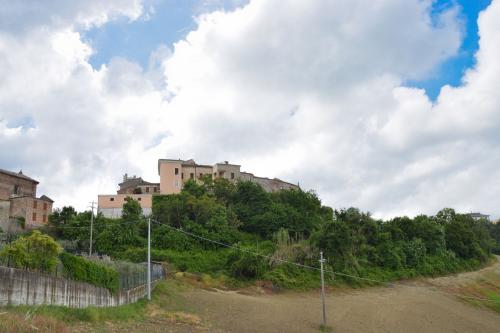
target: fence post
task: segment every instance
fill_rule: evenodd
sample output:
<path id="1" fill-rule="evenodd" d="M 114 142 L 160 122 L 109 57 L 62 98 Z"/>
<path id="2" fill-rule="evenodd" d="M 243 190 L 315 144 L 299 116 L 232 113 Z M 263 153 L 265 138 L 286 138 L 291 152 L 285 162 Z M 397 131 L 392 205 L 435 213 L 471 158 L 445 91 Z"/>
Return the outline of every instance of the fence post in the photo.
<path id="1" fill-rule="evenodd" d="M 148 218 L 148 256 L 147 261 L 148 259 L 147 266 L 147 282 L 148 286 L 147 291 L 147 296 L 148 300 L 151 300 L 151 234 L 151 220 L 152 219 Z"/>
<path id="2" fill-rule="evenodd" d="M 323 253 L 321 250 L 320 254 L 320 258 L 321 274 L 321 285 L 322 293 L 321 291 L 322 305 L 322 315 L 323 313 L 322 323 L 323 327 L 326 327 L 326 315 L 325 300 L 325 296 L 324 277 L 324 269 L 323 265 L 325 261 L 325 260 L 323 257 Z"/>

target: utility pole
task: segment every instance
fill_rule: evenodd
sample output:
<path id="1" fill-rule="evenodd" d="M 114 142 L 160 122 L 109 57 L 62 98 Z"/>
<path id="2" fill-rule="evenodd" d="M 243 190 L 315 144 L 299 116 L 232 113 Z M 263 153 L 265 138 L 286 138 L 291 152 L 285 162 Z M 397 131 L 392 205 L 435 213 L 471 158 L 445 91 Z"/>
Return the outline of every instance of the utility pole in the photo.
<path id="1" fill-rule="evenodd" d="M 93 235 L 93 231 L 94 211 L 94 207 L 95 203 L 93 200 L 91 203 L 91 219 L 90 234 L 90 238 L 89 253 L 89 257 L 93 256 L 92 255 L 92 251 Z"/>
<path id="2" fill-rule="evenodd" d="M 321 287 L 322 311 L 323 318 L 322 319 L 322 323 L 323 327 L 326 327 L 326 315 L 325 300 L 325 296 L 324 277 L 324 262 L 326 261 L 323 257 L 323 253 L 321 250 L 320 255 L 320 261 L 319 259 L 321 270 Z"/>
<path id="3" fill-rule="evenodd" d="M 147 296 L 148 300 L 151 300 L 151 235 L 150 237 L 151 231 L 151 218 L 148 218 L 148 249 L 147 268 L 147 285 L 148 283 Z"/>

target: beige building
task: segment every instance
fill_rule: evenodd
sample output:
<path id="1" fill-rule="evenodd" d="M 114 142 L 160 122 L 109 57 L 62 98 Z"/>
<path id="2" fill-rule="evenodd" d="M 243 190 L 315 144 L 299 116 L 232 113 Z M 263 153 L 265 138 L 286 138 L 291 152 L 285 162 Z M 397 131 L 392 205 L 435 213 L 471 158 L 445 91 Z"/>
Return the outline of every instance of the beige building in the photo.
<path id="1" fill-rule="evenodd" d="M 160 194 L 171 194 L 180 192 L 184 183 L 191 179 L 198 181 L 203 177 L 207 176 L 213 179 L 220 178 L 228 179 L 230 181 L 238 181 L 238 180 L 255 182 L 261 185 L 266 191 L 271 192 L 286 189 L 299 189 L 298 185 L 292 184 L 276 178 L 271 179 L 269 178 L 256 176 L 251 173 L 241 171 L 241 166 L 236 164 L 230 164 L 227 160 L 221 163 L 217 163 L 213 165 L 206 165 L 198 164 L 192 159 L 188 160 L 160 159 L 158 162 L 158 171 L 160 178 Z"/>
<path id="2" fill-rule="evenodd" d="M 144 215 L 148 215 L 151 214 L 152 206 L 152 194 L 113 194 L 109 195 L 98 195 L 98 213 L 102 213 L 104 217 L 113 218 L 117 218 L 121 217 L 124 203 L 125 204 L 126 197 L 130 197 L 135 200 L 138 201 L 142 209 Z"/>
<path id="3" fill-rule="evenodd" d="M 193 159 L 186 160 L 164 159 L 158 159 L 158 173 L 160 177 L 160 183 L 151 183 L 144 180 L 140 177 L 124 175 L 122 183 L 118 184 L 119 188 L 117 194 L 101 195 L 98 196 L 98 212 L 102 213 L 105 217 L 114 218 L 120 217 L 122 213 L 122 209 L 126 197 L 131 197 L 139 202 L 143 211 L 144 215 L 149 215 L 152 210 L 152 196 L 156 194 L 175 194 L 180 192 L 187 181 L 191 180 L 200 181 L 203 177 L 207 176 L 213 179 L 220 178 L 224 178 L 235 182 L 239 180 L 248 181 L 260 184 L 266 191 L 271 192 L 286 189 L 299 189 L 297 185 L 286 182 L 276 178 L 271 179 L 269 178 L 255 176 L 251 173 L 241 171 L 241 166 L 236 164 L 231 164 L 227 161 L 210 165 L 197 164 Z"/>
<path id="4" fill-rule="evenodd" d="M 20 231 L 19 221 L 24 220 L 25 228 L 33 228 L 45 225 L 48 221 L 48 217 L 52 212 L 53 200 L 44 195 L 38 198 L 36 196 L 37 186 L 39 182 L 25 175 L 21 171 L 18 173 L 0 169 L 0 227 L 5 231 Z"/>
<path id="5" fill-rule="evenodd" d="M 123 182 L 118 184 L 119 188 L 117 192 L 119 194 L 148 194 L 159 193 L 160 187 L 160 183 L 152 183 L 145 181 L 140 177 L 133 176 L 129 177 L 126 173 L 123 177 Z"/>

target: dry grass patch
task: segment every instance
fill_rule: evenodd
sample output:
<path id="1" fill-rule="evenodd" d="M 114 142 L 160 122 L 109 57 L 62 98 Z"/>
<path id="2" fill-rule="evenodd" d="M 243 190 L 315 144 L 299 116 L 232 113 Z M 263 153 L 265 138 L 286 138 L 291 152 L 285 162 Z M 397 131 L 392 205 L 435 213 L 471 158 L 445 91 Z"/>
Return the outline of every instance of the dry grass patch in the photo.
<path id="1" fill-rule="evenodd" d="M 68 329 L 64 323 L 54 318 L 36 315 L 28 318 L 25 316 L 19 314 L 7 313 L 0 316 L 0 332 L 17 333 L 31 333 L 35 332 L 42 333 L 65 333 L 69 332 Z"/>
<path id="2" fill-rule="evenodd" d="M 169 322 L 179 324 L 184 324 L 197 326 L 201 324 L 202 321 L 200 317 L 194 314 L 182 312 L 166 312 L 165 316 Z"/>
<path id="3" fill-rule="evenodd" d="M 489 272 L 483 276 L 478 278 L 474 281 L 458 288 L 459 293 L 469 297 L 463 297 L 463 299 L 474 305 L 487 307 L 495 311 L 500 313 L 500 272 L 496 271 L 492 272 Z"/>

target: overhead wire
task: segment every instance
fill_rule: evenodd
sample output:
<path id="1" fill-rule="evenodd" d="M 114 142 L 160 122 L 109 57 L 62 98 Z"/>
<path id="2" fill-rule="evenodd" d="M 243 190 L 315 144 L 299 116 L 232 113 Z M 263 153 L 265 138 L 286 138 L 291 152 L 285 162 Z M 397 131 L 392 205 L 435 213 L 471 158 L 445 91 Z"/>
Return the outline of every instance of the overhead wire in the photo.
<path id="1" fill-rule="evenodd" d="M 320 268 L 295 262 L 280 258 L 277 258 L 237 246 L 225 243 L 192 233 L 181 228 L 176 228 L 170 225 L 158 221 L 154 219 L 151 219 L 152 222 L 192 237 L 228 248 L 230 248 L 256 256 L 270 260 L 273 260 L 311 270 L 320 271 Z M 339 276 L 376 283 L 376 284 L 396 287 L 401 286 L 415 288 L 420 288 L 417 286 L 411 286 L 398 283 L 379 280 L 363 277 L 328 269 L 324 269 L 324 272 Z M 478 297 L 455 293 L 447 292 L 426 286 L 426 288 L 438 293 L 476 300 L 496 303 L 500 304 L 500 301 L 492 299 Z M 49 228 L 68 229 L 72 228 L 79 229 L 87 229 L 89 226 L 43 226 L 43 228 Z M 121 224 L 135 224 L 138 222 L 134 221 L 132 222 L 121 222 Z M 100 226 L 112 226 L 112 223 L 105 223 Z"/>
<path id="2" fill-rule="evenodd" d="M 320 268 L 290 261 L 285 259 L 277 258 L 237 246 L 210 239 L 187 231 L 182 229 L 171 226 L 152 219 L 150 220 L 152 222 L 195 238 L 210 242 L 225 247 L 234 249 L 260 257 L 274 260 L 293 265 L 298 267 L 320 271 Z M 384 281 L 368 278 L 358 276 L 332 270 L 328 269 L 324 269 L 325 272 L 335 275 L 376 283 L 380 285 L 386 285 L 396 287 L 400 286 L 414 288 L 425 288 L 431 291 L 447 295 L 453 295 L 453 296 L 481 301 L 496 303 L 500 304 L 500 301 L 492 299 L 485 298 L 455 293 L 447 292 L 426 286 L 411 286 L 393 282 Z"/>

